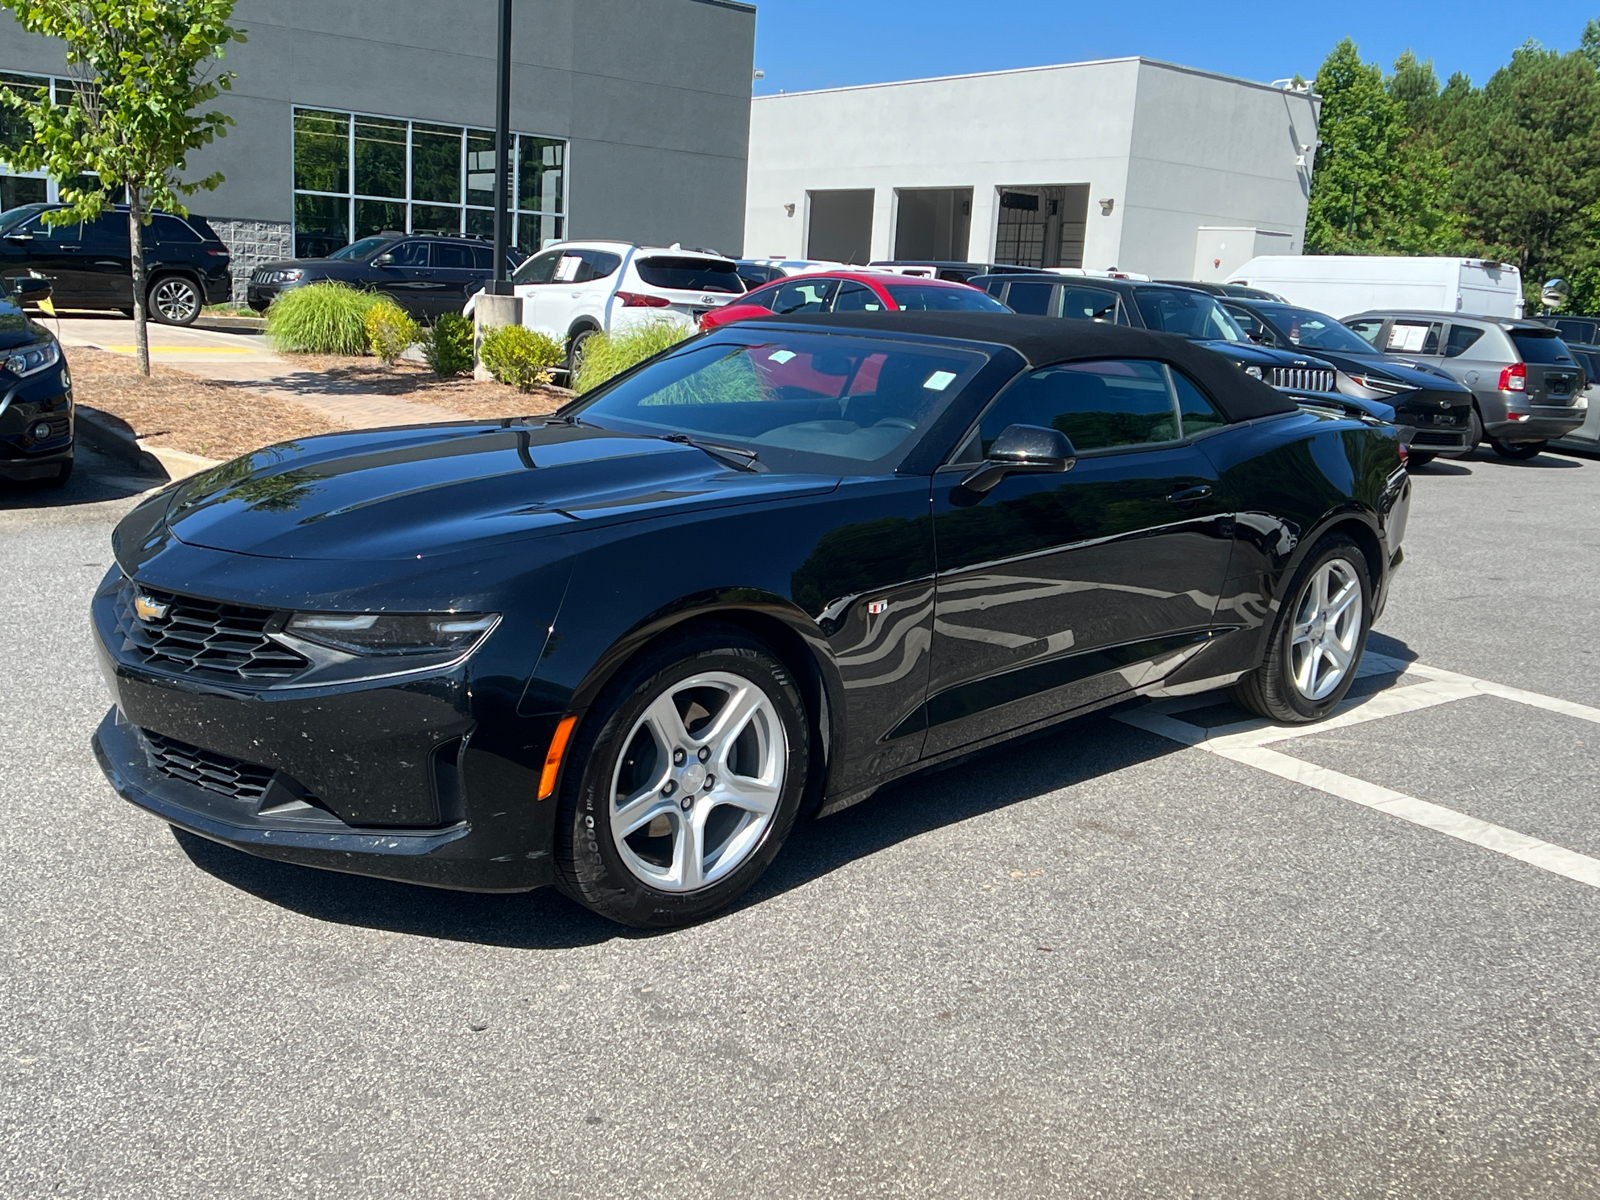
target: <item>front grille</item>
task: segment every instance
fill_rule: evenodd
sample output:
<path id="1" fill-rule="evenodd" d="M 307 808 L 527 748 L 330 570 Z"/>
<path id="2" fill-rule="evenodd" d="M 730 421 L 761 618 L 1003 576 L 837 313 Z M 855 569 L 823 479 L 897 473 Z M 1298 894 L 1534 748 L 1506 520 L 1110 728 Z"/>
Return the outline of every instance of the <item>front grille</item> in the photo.
<path id="1" fill-rule="evenodd" d="M 210 679 L 227 680 L 273 681 L 290 678 L 312 665 L 307 658 L 268 637 L 265 631 L 277 614 L 269 610 L 222 603 L 139 588 L 125 580 L 116 597 L 116 616 L 124 653 L 152 668 Z M 167 608 L 160 620 L 140 621 L 134 607 L 138 594 Z"/>
<path id="2" fill-rule="evenodd" d="M 147 730 L 141 730 L 151 764 L 156 770 L 169 777 L 242 802 L 258 803 L 271 785 L 276 772 L 269 768 L 249 763 L 218 753 L 204 750 Z"/>
<path id="3" fill-rule="evenodd" d="M 1296 368 L 1276 367 L 1271 370 L 1270 382 L 1272 386 L 1283 390 L 1331 393 L 1335 387 L 1335 372 L 1329 369 L 1313 368 Z"/>

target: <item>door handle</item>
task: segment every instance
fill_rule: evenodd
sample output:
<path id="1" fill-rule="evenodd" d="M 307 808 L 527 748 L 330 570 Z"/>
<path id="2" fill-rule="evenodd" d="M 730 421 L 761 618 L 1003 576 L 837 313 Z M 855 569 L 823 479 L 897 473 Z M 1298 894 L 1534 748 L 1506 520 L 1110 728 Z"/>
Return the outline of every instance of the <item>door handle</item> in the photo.
<path id="1" fill-rule="evenodd" d="M 1189 506 L 1210 496 L 1213 490 L 1208 483 L 1176 490 L 1167 497 L 1168 501 L 1181 507 Z"/>

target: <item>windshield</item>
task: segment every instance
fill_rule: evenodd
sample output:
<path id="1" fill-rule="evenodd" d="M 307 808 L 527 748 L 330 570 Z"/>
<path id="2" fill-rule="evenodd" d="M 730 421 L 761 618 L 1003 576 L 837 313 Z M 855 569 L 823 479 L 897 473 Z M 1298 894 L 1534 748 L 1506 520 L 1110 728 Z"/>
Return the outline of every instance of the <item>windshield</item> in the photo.
<path id="1" fill-rule="evenodd" d="M 35 215 L 45 211 L 50 206 L 43 204 L 29 204 L 10 209 L 0 213 L 0 232 L 9 231 Z"/>
<path id="2" fill-rule="evenodd" d="M 1137 305 L 1147 327 L 1193 340 L 1240 342 L 1247 340 L 1246 335 L 1211 295 L 1194 291 L 1139 288 L 1134 291 Z"/>
<path id="3" fill-rule="evenodd" d="M 362 260 L 374 254 L 382 247 L 392 242 L 394 238 L 378 237 L 368 237 L 355 242 L 329 255 L 329 259 L 344 260 Z"/>
<path id="4" fill-rule="evenodd" d="M 1314 311 L 1283 305 L 1259 304 L 1255 307 L 1262 313 L 1297 346 L 1308 349 L 1369 355 L 1373 354 L 1373 347 L 1334 318 Z"/>
<path id="5" fill-rule="evenodd" d="M 985 293 L 973 287 L 940 287 L 923 284 L 886 284 L 885 289 L 900 310 L 928 311 L 1007 312 L 1011 310 Z"/>
<path id="6" fill-rule="evenodd" d="M 574 411 L 581 421 L 614 430 L 658 435 L 678 434 L 755 451 L 762 463 L 776 470 L 838 474 L 888 470 L 908 450 L 987 360 L 976 352 L 810 332 L 761 336 L 755 345 L 738 338 L 736 326 L 714 342 L 698 342 L 655 362 L 584 402 Z"/>

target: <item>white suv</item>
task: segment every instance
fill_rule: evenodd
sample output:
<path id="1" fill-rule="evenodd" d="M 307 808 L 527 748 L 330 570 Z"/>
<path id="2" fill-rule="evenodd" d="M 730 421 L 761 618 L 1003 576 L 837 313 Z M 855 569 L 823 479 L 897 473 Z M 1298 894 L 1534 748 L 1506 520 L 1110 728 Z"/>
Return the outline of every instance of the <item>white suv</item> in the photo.
<path id="1" fill-rule="evenodd" d="M 523 300 L 522 324 L 565 342 L 568 369 L 576 369 L 585 340 L 598 333 L 664 319 L 695 329 L 704 312 L 727 304 L 747 290 L 734 261 L 716 254 L 673 247 L 643 247 L 623 242 L 571 241 L 552 245 L 525 261 L 512 276 L 515 294 Z M 471 315 L 475 296 L 464 310 Z"/>

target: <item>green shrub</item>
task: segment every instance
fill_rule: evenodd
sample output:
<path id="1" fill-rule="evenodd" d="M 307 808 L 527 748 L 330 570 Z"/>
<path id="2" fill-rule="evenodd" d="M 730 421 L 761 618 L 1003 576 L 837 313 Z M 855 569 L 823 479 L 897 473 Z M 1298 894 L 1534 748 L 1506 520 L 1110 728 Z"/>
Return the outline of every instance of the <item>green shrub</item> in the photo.
<path id="1" fill-rule="evenodd" d="M 267 335 L 277 350 L 287 353 L 361 355 L 367 351 L 366 315 L 371 309 L 384 301 L 376 295 L 336 283 L 317 283 L 280 293 L 267 310 Z"/>
<path id="2" fill-rule="evenodd" d="M 437 377 L 444 379 L 470 372 L 475 364 L 473 322 L 460 314 L 446 313 L 439 316 L 434 325 L 424 333 L 421 339 L 424 358 Z"/>
<path id="3" fill-rule="evenodd" d="M 655 320 L 641 325 L 607 334 L 596 334 L 585 342 L 578 378 L 571 384 L 578 393 L 589 391 L 640 362 L 690 337 L 696 331 L 690 326 L 666 320 Z"/>
<path id="4" fill-rule="evenodd" d="M 485 334 L 479 346 L 479 358 L 483 365 L 499 382 L 511 385 L 525 392 L 537 385 L 550 383 L 553 369 L 563 360 L 563 351 L 559 342 L 546 334 L 531 330 L 521 325 L 504 325 L 492 328 Z"/>
<path id="5" fill-rule="evenodd" d="M 364 324 L 367 343 L 370 351 L 387 365 L 393 365 L 410 346 L 418 340 L 419 328 L 416 321 L 393 301 L 383 299 L 371 307 L 366 314 Z"/>

